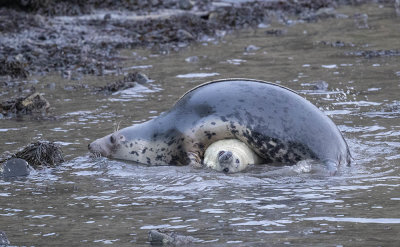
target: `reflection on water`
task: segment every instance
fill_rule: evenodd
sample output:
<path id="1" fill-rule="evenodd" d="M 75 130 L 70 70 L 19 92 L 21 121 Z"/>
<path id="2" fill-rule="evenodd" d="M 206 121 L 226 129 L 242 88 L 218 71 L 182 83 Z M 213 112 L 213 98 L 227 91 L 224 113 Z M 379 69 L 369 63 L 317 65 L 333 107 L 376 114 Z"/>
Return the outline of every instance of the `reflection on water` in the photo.
<path id="1" fill-rule="evenodd" d="M 95 95 L 87 92 L 63 90 L 65 84 L 71 83 L 53 75 L 39 79 L 38 88 L 54 80 L 63 85 L 55 90 L 42 88 L 59 118 L 55 121 L 27 121 L 1 120 L 0 134 L 1 140 L 0 153 L 14 150 L 34 140 L 43 138 L 56 141 L 61 144 L 69 161 L 57 169 L 36 171 L 24 180 L 6 181 L 0 180 L 0 229 L 6 232 L 12 244 L 41 246 L 52 245 L 78 246 L 97 246 L 105 244 L 120 246 L 147 246 L 147 233 L 150 229 L 167 228 L 196 238 L 199 245 L 238 246 L 324 245 L 332 246 L 369 244 L 375 246 L 386 246 L 399 244 L 400 218 L 400 174 L 399 170 L 400 156 L 400 102 L 399 56 L 367 58 L 345 55 L 347 51 L 391 49 L 400 38 L 398 23 L 390 8 L 371 5 L 353 9 L 347 8 L 339 10 L 350 17 L 355 13 L 368 13 L 368 28 L 358 29 L 352 19 L 330 19 L 310 24 L 297 24 L 287 28 L 286 34 L 279 37 L 265 35 L 263 29 L 238 33 L 228 37 L 214 45 L 193 47 L 180 53 L 166 56 L 152 56 L 146 51 L 137 51 L 146 63 L 126 62 L 124 71 L 140 68 L 150 75 L 153 82 L 111 95 Z M 209 170 L 196 170 L 189 167 L 151 167 L 101 158 L 93 159 L 88 157 L 86 147 L 90 141 L 110 133 L 119 126 L 123 127 L 152 118 L 167 110 L 185 91 L 203 82 L 207 78 L 249 77 L 272 81 L 297 90 L 332 118 L 347 139 L 355 161 L 351 167 L 341 167 L 338 176 L 325 176 L 309 163 L 289 168 L 255 166 L 243 173 L 228 175 Z M 330 43 L 338 40 L 356 45 L 345 47 L 321 46 L 320 42 Z M 86 78 L 84 82 L 93 85 L 114 79 L 104 78 Z M 250 45 L 258 48 L 249 50 Z"/>

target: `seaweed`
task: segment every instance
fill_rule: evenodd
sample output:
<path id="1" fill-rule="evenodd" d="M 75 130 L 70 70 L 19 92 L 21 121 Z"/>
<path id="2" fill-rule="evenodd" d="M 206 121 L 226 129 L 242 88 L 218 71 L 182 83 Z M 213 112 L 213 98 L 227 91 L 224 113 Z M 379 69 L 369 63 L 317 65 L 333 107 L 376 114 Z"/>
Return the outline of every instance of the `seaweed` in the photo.
<path id="1" fill-rule="evenodd" d="M 59 145 L 49 141 L 38 141 L 28 145 L 18 152 L 11 157 L 16 158 L 20 158 L 25 160 L 35 169 L 41 169 L 45 167 L 55 167 L 60 164 L 64 162 L 64 157 L 63 152 Z"/>
<path id="2" fill-rule="evenodd" d="M 9 99 L 4 101 L 0 103 L 0 113 L 8 117 L 15 117 L 25 115 L 46 115 L 50 107 L 49 103 L 42 94 L 35 92 L 25 97 L 22 96 Z"/>

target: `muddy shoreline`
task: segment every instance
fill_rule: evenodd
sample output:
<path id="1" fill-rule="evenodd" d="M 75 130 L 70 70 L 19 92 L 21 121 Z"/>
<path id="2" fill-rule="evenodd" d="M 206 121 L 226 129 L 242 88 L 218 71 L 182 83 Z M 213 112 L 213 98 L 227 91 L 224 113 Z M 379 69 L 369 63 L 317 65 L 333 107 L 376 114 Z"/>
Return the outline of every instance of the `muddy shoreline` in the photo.
<path id="1" fill-rule="evenodd" d="M 55 71 L 59 71 L 63 76 L 88 74 L 102 76 L 105 70 L 116 70 L 125 58 L 118 53 L 121 48 L 131 48 L 143 47 L 156 53 L 167 54 L 173 51 L 177 51 L 193 43 L 204 42 L 219 38 L 235 30 L 246 28 L 256 28 L 260 25 L 267 25 L 274 20 L 287 25 L 297 22 L 314 22 L 322 18 L 338 18 L 335 8 L 341 4 L 358 4 L 370 1 L 341 1 L 321 0 L 246 2 L 240 3 L 205 1 L 140 1 L 131 4 L 126 1 L 87 1 L 83 4 L 78 1 L 35 1 L 31 1 L 6 1 L 0 11 L 0 72 L 2 88 L 13 78 L 25 78 L 32 75 Z"/>

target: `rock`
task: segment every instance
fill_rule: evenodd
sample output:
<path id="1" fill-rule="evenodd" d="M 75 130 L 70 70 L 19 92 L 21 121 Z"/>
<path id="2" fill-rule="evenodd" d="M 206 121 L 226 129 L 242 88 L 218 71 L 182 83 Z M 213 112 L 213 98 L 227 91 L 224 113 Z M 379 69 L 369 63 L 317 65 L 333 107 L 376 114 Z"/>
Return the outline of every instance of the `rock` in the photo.
<path id="1" fill-rule="evenodd" d="M 280 36 L 284 35 L 286 32 L 286 30 L 278 29 L 271 29 L 264 32 L 268 35 L 279 36 Z"/>
<path id="2" fill-rule="evenodd" d="M 95 88 L 95 91 L 102 92 L 108 94 L 127 89 L 135 86 L 135 82 L 142 84 L 145 84 L 149 82 L 149 78 L 144 73 L 138 72 L 131 72 L 133 73 L 129 73 L 121 80 L 119 80 L 115 82 L 110 83 L 105 86 L 97 88 Z"/>
<path id="3" fill-rule="evenodd" d="M 149 231 L 148 235 L 148 239 L 151 245 L 175 246 L 185 246 L 189 245 L 194 242 L 195 239 L 193 237 L 180 235 L 174 232 L 168 232 L 168 230 L 164 229 L 156 229 L 158 230 L 153 230 Z"/>
<path id="4" fill-rule="evenodd" d="M 28 162 L 22 159 L 18 158 L 11 158 L 4 163 L 0 169 L 0 174 L 2 174 L 4 178 L 10 178 L 15 177 L 28 176 L 30 172 L 29 166 Z M 1 244 L 1 239 L 0 242 Z"/>
<path id="5" fill-rule="evenodd" d="M 322 19 L 327 18 L 335 18 L 337 14 L 335 10 L 336 9 L 330 8 L 322 8 L 318 9 L 315 13 L 315 17 L 318 18 Z"/>
<path id="6" fill-rule="evenodd" d="M 10 243 L 5 233 L 6 232 L 0 231 L 0 247 L 7 247 Z"/>
<path id="7" fill-rule="evenodd" d="M 26 69 L 25 63 L 21 61 L 17 60 L 23 58 L 23 57 L 20 53 L 18 56 L 17 54 L 17 58 L 13 58 L 9 57 L 8 59 L 0 59 L 0 75 L 8 75 L 15 78 L 15 77 L 26 78 L 29 74 L 29 73 Z M 19 56 L 20 54 L 22 58 Z"/>
<path id="8" fill-rule="evenodd" d="M 195 40 L 194 36 L 189 32 L 183 29 L 180 29 L 178 30 L 176 36 L 177 34 L 178 41 L 184 41 Z"/>
<path id="9" fill-rule="evenodd" d="M 199 57 L 197 56 L 190 56 L 189 58 L 188 56 L 185 60 L 186 62 L 191 63 L 195 63 L 199 61 Z"/>
<path id="10" fill-rule="evenodd" d="M 0 103 L 0 112 L 7 116 L 26 115 L 36 114 L 43 115 L 47 113 L 50 107 L 50 103 L 46 100 L 42 94 L 35 92 L 25 97 L 19 97 L 10 99 Z"/>
<path id="11" fill-rule="evenodd" d="M 53 82 L 51 83 L 46 84 L 46 88 L 50 89 L 51 90 L 55 90 L 56 88 L 56 83 Z"/>
<path id="12" fill-rule="evenodd" d="M 254 45 L 250 45 L 246 47 L 245 46 L 245 51 L 248 52 L 252 52 L 256 51 L 260 49 L 261 48 Z"/>
<path id="13" fill-rule="evenodd" d="M 108 13 L 104 15 L 103 20 L 106 21 L 111 20 L 111 15 L 112 14 Z"/>
<path id="14" fill-rule="evenodd" d="M 178 3 L 178 5 L 180 9 L 189 10 L 193 8 L 193 5 L 191 1 L 189 0 L 179 0 Z"/>
<path id="15" fill-rule="evenodd" d="M 329 85 L 327 85 L 329 84 L 325 81 L 320 80 L 322 81 L 317 81 L 313 83 L 313 90 L 318 90 L 323 91 L 327 90 Z"/>
<path id="16" fill-rule="evenodd" d="M 141 84 L 145 84 L 149 82 L 149 78 L 143 73 L 139 72 L 135 74 L 137 75 L 136 76 L 135 81 Z"/>
<path id="17" fill-rule="evenodd" d="M 338 40 L 333 42 L 327 41 L 321 41 L 317 42 L 317 44 L 322 45 L 330 46 L 338 48 L 345 47 L 353 47 L 356 45 L 350 42 L 346 42 L 339 40 Z"/>
<path id="18" fill-rule="evenodd" d="M 398 49 L 394 50 L 368 50 L 354 51 L 346 52 L 345 55 L 350 56 L 361 56 L 368 59 L 376 57 L 385 57 L 400 56 L 400 50 Z"/>
<path id="19" fill-rule="evenodd" d="M 354 21 L 356 25 L 357 28 L 360 29 L 367 29 L 369 28 L 368 21 L 368 15 L 364 13 L 365 14 L 355 14 L 354 17 Z"/>

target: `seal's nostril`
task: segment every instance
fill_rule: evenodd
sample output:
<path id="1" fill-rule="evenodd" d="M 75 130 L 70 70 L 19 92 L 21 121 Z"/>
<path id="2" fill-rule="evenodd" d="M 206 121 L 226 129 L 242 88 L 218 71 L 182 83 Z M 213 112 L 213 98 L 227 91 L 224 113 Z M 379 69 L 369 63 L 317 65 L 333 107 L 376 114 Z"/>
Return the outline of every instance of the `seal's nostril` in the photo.
<path id="1" fill-rule="evenodd" d="M 110 137 L 110 141 L 113 145 L 115 143 L 116 139 L 112 134 Z"/>
<path id="2" fill-rule="evenodd" d="M 229 172 L 229 168 L 225 168 L 224 167 L 223 172 L 228 173 Z"/>

